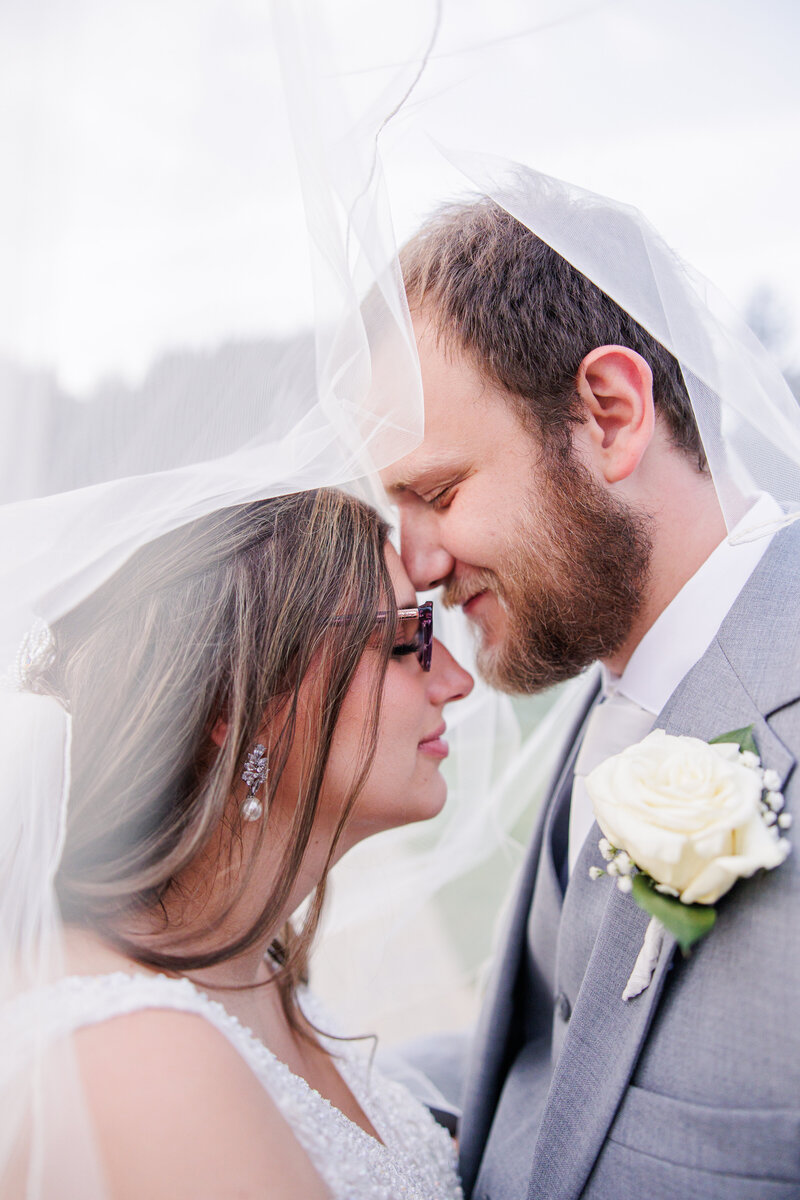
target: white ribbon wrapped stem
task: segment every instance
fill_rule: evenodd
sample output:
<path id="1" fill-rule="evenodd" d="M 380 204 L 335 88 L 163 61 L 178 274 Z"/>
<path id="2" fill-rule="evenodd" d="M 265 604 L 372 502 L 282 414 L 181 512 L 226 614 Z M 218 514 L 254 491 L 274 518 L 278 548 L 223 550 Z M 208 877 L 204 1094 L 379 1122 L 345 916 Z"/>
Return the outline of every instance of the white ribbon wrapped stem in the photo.
<path id="1" fill-rule="evenodd" d="M 653 916 L 648 924 L 642 946 L 622 995 L 623 1001 L 627 1001 L 641 994 L 649 985 L 659 958 L 664 938 L 664 927 L 658 919 Z"/>

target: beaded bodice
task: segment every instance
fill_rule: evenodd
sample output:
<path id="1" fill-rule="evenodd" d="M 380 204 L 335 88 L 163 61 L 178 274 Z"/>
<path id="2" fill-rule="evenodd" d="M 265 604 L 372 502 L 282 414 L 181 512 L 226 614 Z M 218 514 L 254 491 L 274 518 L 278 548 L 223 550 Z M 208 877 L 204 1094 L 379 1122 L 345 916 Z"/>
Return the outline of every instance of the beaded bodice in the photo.
<path id="1" fill-rule="evenodd" d="M 251 1031 L 188 980 L 120 972 L 99 976 L 74 976 L 63 979 L 49 989 L 44 1015 L 48 1040 L 107 1019 L 150 1008 L 177 1010 L 203 1017 L 222 1033 L 251 1069 L 275 1103 L 336 1200 L 461 1200 L 462 1194 L 455 1172 L 455 1155 L 449 1135 L 405 1088 L 383 1076 L 371 1065 L 368 1051 L 361 1043 L 337 1040 L 327 1043 L 341 1075 L 382 1140 L 378 1142 L 280 1061 Z M 330 1024 L 309 992 L 300 997 L 303 1009 L 316 1026 L 330 1029 Z"/>

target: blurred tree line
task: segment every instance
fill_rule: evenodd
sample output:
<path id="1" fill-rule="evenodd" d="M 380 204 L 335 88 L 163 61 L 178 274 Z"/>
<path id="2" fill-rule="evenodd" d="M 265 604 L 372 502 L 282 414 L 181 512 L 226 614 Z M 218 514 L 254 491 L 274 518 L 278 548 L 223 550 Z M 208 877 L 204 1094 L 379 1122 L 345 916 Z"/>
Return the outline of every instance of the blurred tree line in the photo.
<path id="1" fill-rule="evenodd" d="M 798 345 L 797 332 L 789 303 L 777 288 L 765 283 L 753 289 L 744 310 L 744 317 L 750 327 L 778 364 L 796 398 L 800 401 L 800 362 L 798 358 Z"/>
<path id="2" fill-rule="evenodd" d="M 17 430 L 18 438 L 35 437 L 40 444 L 49 446 L 28 479 L 21 481 L 15 468 L 19 445 L 0 435 L 0 504 L 95 483 L 113 475 L 172 468 L 195 461 L 193 431 L 213 429 L 218 454 L 234 449 L 263 427 L 264 405 L 273 413 L 272 434 L 277 435 L 293 410 L 282 402 L 286 395 L 298 390 L 310 396 L 314 393 L 314 346 L 309 333 L 281 340 L 263 339 L 232 341 L 207 350 L 177 350 L 160 356 L 141 381 L 131 384 L 119 379 L 105 379 L 89 396 L 78 399 L 64 390 L 53 372 L 33 369 L 0 357 L 0 430 L 5 409 L 23 413 L 28 427 Z M 753 290 L 743 310 L 746 322 L 777 362 L 795 396 L 800 402 L 800 346 L 792 306 L 774 285 L 764 283 Z M 163 423 L 181 431 L 181 442 L 167 438 L 164 461 L 160 463 L 158 447 L 138 440 L 143 410 L 158 405 Z M 82 446 L 84 453 L 64 453 L 74 441 Z M 67 464 L 81 462 L 80 477 L 68 471 Z"/>

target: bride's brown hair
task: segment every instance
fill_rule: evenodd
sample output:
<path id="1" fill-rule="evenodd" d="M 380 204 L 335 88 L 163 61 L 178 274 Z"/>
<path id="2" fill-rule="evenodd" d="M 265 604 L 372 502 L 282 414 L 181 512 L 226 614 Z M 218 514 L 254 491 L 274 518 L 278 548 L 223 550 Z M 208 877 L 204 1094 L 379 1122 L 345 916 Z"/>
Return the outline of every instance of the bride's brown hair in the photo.
<path id="1" fill-rule="evenodd" d="M 64 851 L 55 881 L 64 920 L 97 929 L 133 958 L 151 966 L 185 973 L 229 959 L 257 944 L 274 927 L 297 878 L 314 822 L 332 739 L 342 703 L 365 648 L 378 634 L 380 655 L 372 708 L 366 719 L 360 772 L 343 806 L 324 872 L 299 932 L 283 931 L 281 989 L 288 1007 L 320 914 L 328 868 L 346 819 L 374 758 L 383 677 L 394 640 L 394 620 L 375 622 L 379 610 L 394 611 L 394 594 L 384 557 L 387 526 L 368 506 L 337 491 L 318 490 L 227 509 L 175 530 L 137 551 L 113 577 L 54 626 L 55 656 L 34 682 L 36 690 L 57 695 L 72 714 L 71 788 Z M 236 939 L 205 953 L 181 952 L 181 930 L 166 926 L 166 900 L 179 875 L 223 828 L 228 832 L 219 842 L 231 854 L 240 843 L 239 779 L 245 759 L 270 713 L 269 785 L 278 787 L 296 731 L 300 687 L 311 676 L 315 701 L 303 724 L 308 747 L 285 855 L 256 921 Z M 131 916 L 163 911 L 163 931 L 146 945 L 125 931 Z M 218 928 L 251 878 L 246 863 L 239 887 L 210 929 Z M 211 735 L 221 718 L 227 730 L 220 748 Z"/>

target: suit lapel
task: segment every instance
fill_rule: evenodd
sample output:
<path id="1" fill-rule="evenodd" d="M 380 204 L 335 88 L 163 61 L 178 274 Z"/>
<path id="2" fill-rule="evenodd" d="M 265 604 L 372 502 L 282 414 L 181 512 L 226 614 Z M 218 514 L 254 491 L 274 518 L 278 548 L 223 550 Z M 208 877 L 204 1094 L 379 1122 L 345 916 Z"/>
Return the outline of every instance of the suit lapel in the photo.
<path id="1" fill-rule="evenodd" d="M 593 883 L 588 880 L 588 867 L 599 861 L 596 848 L 601 832 L 595 824 L 575 867 L 569 889 L 578 888 L 578 907 L 587 912 L 602 893 L 600 926 L 557 1063 L 533 1159 L 529 1200 L 575 1200 L 584 1187 L 633 1072 L 664 987 L 676 942 L 667 935 L 651 982 L 645 993 L 626 1003 L 620 997 L 644 938 L 649 917 L 606 878 Z M 738 623 L 734 610 L 710 649 L 680 684 L 655 723 L 671 734 L 696 736 L 706 740 L 751 723 L 763 764 L 776 770 L 784 783 L 796 761 L 767 723 L 719 644 L 729 622 Z M 747 887 L 746 879 L 735 886 Z"/>
<path id="2" fill-rule="evenodd" d="M 514 1034 L 515 997 L 527 938 L 527 930 L 550 806 L 546 801 L 542 808 L 524 864 L 511 912 L 490 977 L 468 1063 L 463 1100 L 463 1117 L 460 1128 L 459 1168 L 466 1196 L 470 1193 L 475 1180 L 503 1082 L 509 1050 Z M 578 701 L 566 729 L 555 769 L 544 795 L 548 798 L 559 795 L 569 774 L 579 733 L 599 690 L 599 674 L 593 673 Z"/>
<path id="3" fill-rule="evenodd" d="M 795 757 L 774 732 L 744 686 L 718 643 L 714 644 L 672 696 L 655 724 L 673 736 L 690 735 L 707 741 L 732 730 L 752 725 L 754 738 L 763 764 L 777 772 L 783 785 L 795 764 Z"/>

